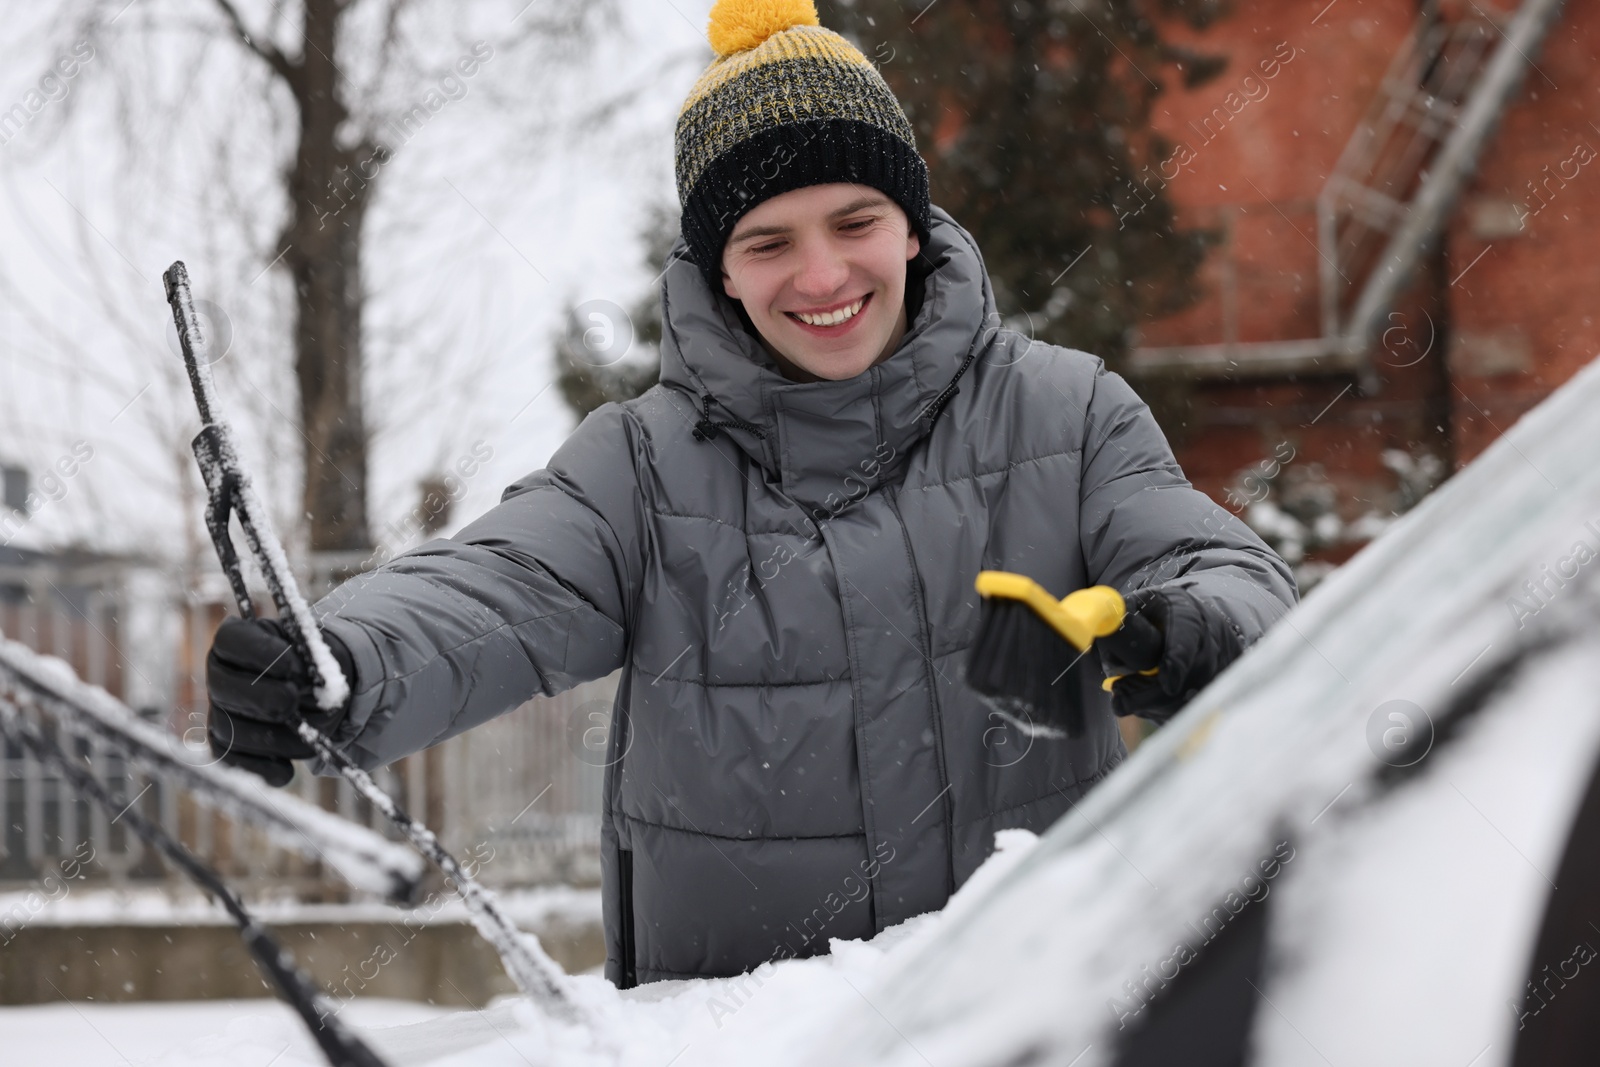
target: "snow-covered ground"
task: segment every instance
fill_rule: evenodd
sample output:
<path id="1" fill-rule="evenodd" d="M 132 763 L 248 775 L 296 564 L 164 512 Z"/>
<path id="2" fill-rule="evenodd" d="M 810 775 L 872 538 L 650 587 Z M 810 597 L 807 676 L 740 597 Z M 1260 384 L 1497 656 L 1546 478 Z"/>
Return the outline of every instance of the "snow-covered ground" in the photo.
<path id="1" fill-rule="evenodd" d="M 0 915 L 29 914 L 29 926 L 130 925 L 231 925 L 231 921 L 224 911 L 197 891 L 175 882 L 158 887 L 143 886 L 125 889 L 75 889 L 39 908 L 36 891 L 0 892 Z M 300 923 L 405 923 L 410 925 L 453 924 L 468 921 L 469 916 L 458 896 L 416 910 L 375 902 L 339 904 L 305 903 L 290 899 L 252 902 L 251 912 L 263 922 L 276 925 Z M 551 886 L 500 891 L 496 895 L 503 909 L 524 929 L 537 928 L 548 922 L 571 924 L 600 922 L 600 891 L 592 887 Z"/>
<path id="2" fill-rule="evenodd" d="M 12 1067 L 100 1067 L 153 1067 L 158 1064 L 188 1067 L 296 1067 L 325 1063 L 299 1019 L 282 1003 L 265 999 L 154 1004 L 63 1004 L 0 1008 L 0 1059 Z M 448 1010 L 411 1002 L 368 999 L 349 1003 L 343 1016 L 359 1029 L 378 1031 L 451 1014 Z"/>

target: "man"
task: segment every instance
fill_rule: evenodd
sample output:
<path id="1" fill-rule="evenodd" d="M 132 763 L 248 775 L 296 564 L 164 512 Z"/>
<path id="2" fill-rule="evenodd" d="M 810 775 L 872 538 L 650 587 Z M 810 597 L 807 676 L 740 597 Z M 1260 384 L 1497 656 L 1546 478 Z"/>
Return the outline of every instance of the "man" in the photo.
<path id="1" fill-rule="evenodd" d="M 272 622 L 225 624 L 210 656 L 213 745 L 226 759 L 283 782 L 306 752 L 287 724 L 306 713 L 365 765 L 384 765 L 544 695 L 620 669 L 601 835 L 608 978 L 617 983 L 740 973 L 770 958 L 826 951 L 828 938 L 861 938 L 941 905 L 987 856 L 998 828 L 1046 828 L 1126 756 L 1098 669 L 1068 675 L 1090 724 L 1082 739 L 995 746 L 997 723 L 962 679 L 980 610 L 972 580 L 985 567 L 1026 573 L 1060 595 L 1099 582 L 1117 587 L 1166 632 L 1158 676 L 1119 684 L 1119 711 L 1164 718 L 1287 610 L 1296 596 L 1286 566 L 1238 521 L 1188 486 L 1146 407 L 1100 360 L 1000 330 L 991 290 L 973 239 L 928 201 L 927 173 L 900 105 L 861 52 L 817 24 L 810 0 L 722 0 L 711 12 L 715 59 L 686 102 L 676 132 L 683 238 L 663 279 L 662 383 L 636 400 L 596 410 L 544 468 L 509 488 L 500 504 L 451 539 L 433 541 L 351 582 L 318 605 L 322 625 L 354 684 L 350 704 L 330 715 L 315 712 L 302 666 Z"/>

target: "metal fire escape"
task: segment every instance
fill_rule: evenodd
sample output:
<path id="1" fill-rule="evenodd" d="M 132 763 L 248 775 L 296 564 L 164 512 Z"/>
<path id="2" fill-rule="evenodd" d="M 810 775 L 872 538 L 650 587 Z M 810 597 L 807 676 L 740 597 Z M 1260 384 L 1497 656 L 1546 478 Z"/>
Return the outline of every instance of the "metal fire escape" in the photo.
<path id="1" fill-rule="evenodd" d="M 1244 343 L 1231 336 L 1218 344 L 1134 349 L 1128 368 L 1137 375 L 1170 375 L 1193 379 L 1236 379 L 1331 374 L 1371 375 L 1371 350 L 1396 300 L 1428 246 L 1439 237 L 1499 119 L 1515 95 L 1544 38 L 1559 16 L 1564 0 L 1526 0 L 1510 18 L 1492 16 L 1473 3 L 1462 17 L 1443 18 L 1435 0 L 1427 0 L 1417 23 L 1392 62 L 1371 105 L 1346 146 L 1317 200 L 1321 337 Z"/>

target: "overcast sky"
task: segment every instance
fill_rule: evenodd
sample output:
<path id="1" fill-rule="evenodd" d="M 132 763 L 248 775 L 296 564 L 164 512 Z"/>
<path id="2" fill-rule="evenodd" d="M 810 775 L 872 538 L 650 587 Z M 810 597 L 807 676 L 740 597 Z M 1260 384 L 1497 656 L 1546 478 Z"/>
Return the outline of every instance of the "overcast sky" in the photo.
<path id="1" fill-rule="evenodd" d="M 13 544 L 83 542 L 98 547 L 170 554 L 198 515 L 182 500 L 179 473 L 189 470 L 186 442 L 198 426 L 172 339 L 159 275 L 174 258 L 188 261 L 197 297 L 219 305 L 233 337 L 219 383 L 259 482 L 282 518 L 292 514 L 298 471 L 289 370 L 289 277 L 271 263 L 283 206 L 273 178 L 290 141 L 261 100 L 262 71 L 226 40 L 197 50 L 198 34 L 127 34 L 119 56 L 96 52 L 60 81 L 41 82 L 58 60 L 72 66 L 74 43 L 27 21 L 32 7 L 8 0 L 0 111 L 53 95 L 0 149 L 0 462 L 28 467 L 51 495 Z M 511 56 L 495 55 L 385 166 L 366 236 L 368 423 L 374 435 L 371 503 L 375 536 L 416 503 L 416 482 L 476 448 L 494 457 L 470 478 L 454 526 L 493 505 L 505 485 L 544 463 L 573 425 L 551 382 L 551 339 L 567 301 L 603 298 L 629 305 L 652 280 L 636 239 L 647 204 L 671 199 L 671 132 L 678 105 L 709 54 L 701 36 L 710 0 L 625 0 L 622 26 L 606 35 L 593 59 L 546 91 Z M 554 110 L 563 116 L 635 85 L 649 89 L 600 131 L 545 140 L 524 132 L 532 118 Z M 477 0 L 470 17 L 503 19 L 521 3 Z M 147 85 L 130 110 L 114 84 L 141 76 Z M 157 0 L 143 0 L 123 18 L 156 17 Z M 395 88 L 420 100 L 431 85 Z"/>

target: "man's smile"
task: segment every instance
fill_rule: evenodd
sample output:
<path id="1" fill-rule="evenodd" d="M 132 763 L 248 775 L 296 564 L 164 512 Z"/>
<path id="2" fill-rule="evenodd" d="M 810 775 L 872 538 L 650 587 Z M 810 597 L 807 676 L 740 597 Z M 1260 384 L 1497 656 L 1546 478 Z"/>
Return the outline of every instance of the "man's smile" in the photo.
<path id="1" fill-rule="evenodd" d="M 870 301 L 871 293 L 833 308 L 810 312 L 791 311 L 785 313 L 791 320 L 821 336 L 835 336 L 846 331 L 854 323 Z"/>

